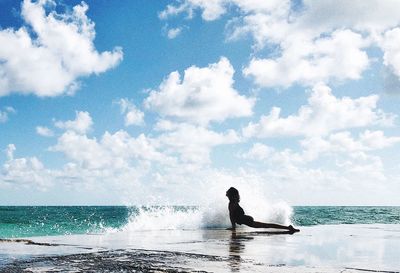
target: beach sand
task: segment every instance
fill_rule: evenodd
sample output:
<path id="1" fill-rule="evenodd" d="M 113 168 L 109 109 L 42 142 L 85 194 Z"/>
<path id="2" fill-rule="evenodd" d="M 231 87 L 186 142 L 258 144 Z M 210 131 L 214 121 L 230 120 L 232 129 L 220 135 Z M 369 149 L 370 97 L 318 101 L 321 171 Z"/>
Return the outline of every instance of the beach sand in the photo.
<path id="1" fill-rule="evenodd" d="M 265 230 L 247 229 L 239 229 L 235 232 L 224 230 L 169 230 L 109 232 L 105 234 L 97 234 L 54 236 L 27 238 L 21 241 L 9 240 L 0 241 L 0 272 L 400 272 L 400 225 L 325 225 L 323 226 L 301 227 L 301 232 L 292 235 L 284 234 L 269 234 Z"/>

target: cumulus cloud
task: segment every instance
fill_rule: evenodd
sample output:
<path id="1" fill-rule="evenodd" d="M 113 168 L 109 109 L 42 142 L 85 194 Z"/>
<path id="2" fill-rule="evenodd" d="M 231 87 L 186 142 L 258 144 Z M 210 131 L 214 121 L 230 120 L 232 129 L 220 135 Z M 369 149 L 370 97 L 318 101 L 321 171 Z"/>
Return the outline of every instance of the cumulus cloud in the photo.
<path id="1" fill-rule="evenodd" d="M 166 19 L 171 16 L 175 16 L 182 13 L 187 13 L 188 17 L 191 18 L 193 17 L 193 14 L 196 9 L 202 9 L 202 17 L 204 20 L 211 21 L 216 19 L 226 12 L 225 6 L 226 0 L 216 0 L 212 1 L 202 0 L 186 0 L 177 5 L 168 5 L 166 9 L 159 13 L 159 17 L 162 19 Z"/>
<path id="2" fill-rule="evenodd" d="M 270 8 L 262 8 L 263 1 L 257 1 L 236 0 L 237 6 L 244 12 L 239 20 L 233 20 L 230 25 L 231 29 L 231 38 L 237 38 L 242 35 L 251 34 L 256 42 L 258 47 L 263 47 L 268 43 L 285 44 L 287 38 L 291 39 L 299 34 L 312 39 L 322 36 L 329 36 L 331 32 L 342 29 L 350 29 L 361 33 L 376 34 L 400 24 L 400 15 L 394 11 L 400 7 L 399 3 L 394 0 L 385 1 L 385 3 L 375 0 L 360 1 L 330 0 L 322 2 L 315 0 L 308 0 L 304 1 L 294 9 L 290 0 L 280 1 L 271 1 Z"/>
<path id="3" fill-rule="evenodd" d="M 165 126 L 159 126 L 157 135 L 149 137 L 143 134 L 133 136 L 123 130 L 112 133 L 106 131 L 100 138 L 90 137 L 87 134 L 93 123 L 88 112 L 76 112 L 76 118 L 72 120 L 55 122 L 55 126 L 65 130 L 57 139 L 57 143 L 49 148 L 49 151 L 60 153 L 65 156 L 67 162 L 61 169 L 49 170 L 44 167 L 40 172 L 45 178 L 58 183 L 77 183 L 90 184 L 94 187 L 101 187 L 102 183 L 110 183 L 114 186 L 126 190 L 134 185 L 138 191 L 142 190 L 169 188 L 173 185 L 185 183 L 188 174 L 195 170 L 200 170 L 211 162 L 210 155 L 214 146 L 238 143 L 241 138 L 232 130 L 221 132 L 215 132 L 204 127 L 187 123 L 179 123 L 165 120 L 158 122 Z M 125 112 L 131 105 L 128 100 L 117 101 Z M 13 160 L 13 146 L 9 146 L 9 160 Z M 163 185 L 151 180 L 157 176 L 157 181 L 166 181 Z"/>
<path id="4" fill-rule="evenodd" d="M 381 157 L 369 154 L 369 151 L 383 148 L 385 147 L 371 147 L 368 143 L 364 143 L 361 136 L 357 139 L 353 138 L 349 132 L 341 132 L 332 135 L 325 139 L 317 138 L 302 140 L 302 145 L 305 149 L 302 155 L 305 161 L 310 162 L 325 156 L 333 162 L 334 162 L 332 170 L 339 173 L 344 176 L 363 181 L 370 181 L 371 185 L 374 184 L 372 179 L 383 181 L 386 179 L 386 173 L 384 169 L 384 165 Z M 397 143 L 391 138 L 386 138 L 385 146 L 388 147 Z"/>
<path id="5" fill-rule="evenodd" d="M 380 157 L 372 156 L 362 152 L 349 154 L 345 152 L 337 153 L 324 153 L 319 155 L 318 160 L 318 166 L 314 163 L 317 158 L 307 158 L 304 152 L 296 152 L 287 148 L 280 150 L 273 148 L 269 152 L 268 156 L 260 158 L 254 152 L 257 147 L 265 147 L 266 145 L 259 146 L 258 144 L 250 148 L 247 159 L 247 163 L 246 171 L 251 172 L 262 181 L 268 181 L 268 187 L 273 189 L 277 192 L 279 197 L 294 202 L 304 202 L 305 197 L 302 193 L 306 194 L 307 200 L 310 204 L 317 202 L 317 204 L 339 204 L 343 203 L 350 204 L 357 204 L 362 198 L 354 200 L 354 191 L 363 192 L 376 192 L 380 184 L 384 189 L 384 183 L 388 182 L 390 178 L 386 177 L 383 163 Z M 334 198 L 329 197 L 334 193 Z M 328 190 L 330 194 L 325 194 Z"/>
<path id="6" fill-rule="evenodd" d="M 239 153 L 237 157 L 244 159 L 248 161 L 249 160 L 264 164 L 268 164 L 271 168 L 278 169 L 282 170 L 282 168 L 293 168 L 294 166 L 303 165 L 310 161 L 301 153 L 293 151 L 292 149 L 286 148 L 279 150 L 273 147 L 260 143 L 255 142 L 249 150 L 243 153 Z"/>
<path id="7" fill-rule="evenodd" d="M 7 146 L 7 147 L 5 151 L 7 156 L 8 161 L 9 160 L 13 160 L 14 158 L 14 153 L 16 149 L 15 145 L 14 144 L 10 144 L 8 145 Z"/>
<path id="8" fill-rule="evenodd" d="M 304 139 L 300 142 L 302 147 L 304 148 L 303 157 L 305 161 L 311 161 L 316 159 L 323 154 L 328 154 L 332 155 L 337 154 L 344 154 L 353 158 L 363 158 L 370 157 L 366 154 L 371 151 L 383 149 L 394 145 L 400 142 L 400 137 L 396 136 L 389 137 L 384 135 L 384 132 L 379 130 L 375 131 L 366 130 L 359 134 L 357 139 L 348 131 L 338 132 L 324 137 L 320 136 L 316 136 Z"/>
<path id="9" fill-rule="evenodd" d="M 0 181 L 11 184 L 22 185 L 35 185 L 42 190 L 46 190 L 50 184 L 51 186 L 50 171 L 46 169 L 41 161 L 37 157 L 21 158 L 15 158 L 14 155 L 16 148 L 14 144 L 8 144 L 6 151 L 7 157 L 7 161 L 3 165 L 1 169 L 0 176 Z"/>
<path id="10" fill-rule="evenodd" d="M 384 34 L 382 39 L 381 41 L 381 45 L 384 52 L 384 57 L 383 55 L 384 63 L 387 67 L 388 67 L 390 71 L 399 77 L 400 77 L 400 28 L 395 28 L 388 31 Z"/>
<path id="11" fill-rule="evenodd" d="M 85 135 L 79 134 L 71 130 L 69 130 L 59 137 L 56 145 L 51 148 L 51 151 L 56 151 L 64 153 L 68 159 L 79 164 L 79 166 L 90 169 L 112 168 L 115 169 L 129 167 L 134 159 L 140 159 L 150 161 L 159 161 L 164 160 L 167 164 L 169 159 L 159 152 L 157 150 L 156 142 L 142 134 L 135 138 L 130 136 L 127 132 L 120 130 L 113 134 L 105 132 L 101 139 L 91 138 Z"/>
<path id="12" fill-rule="evenodd" d="M 393 145 L 400 142 L 400 136 L 388 137 L 385 136 L 383 131 L 377 130 L 379 131 L 373 131 L 367 130 L 360 135 L 360 140 L 367 149 L 380 149 L 392 146 Z"/>
<path id="13" fill-rule="evenodd" d="M 254 143 L 250 150 L 240 155 L 240 157 L 244 158 L 245 159 L 249 159 L 264 160 L 270 157 L 272 154 L 274 150 L 273 148 L 261 143 Z"/>
<path id="14" fill-rule="evenodd" d="M 210 153 L 212 148 L 219 145 L 238 143 L 240 138 L 235 131 L 229 130 L 224 133 L 220 133 L 209 130 L 203 127 L 189 124 L 180 123 L 178 124 L 169 124 L 168 131 L 160 135 L 158 139 L 165 148 L 165 152 L 172 155 L 178 154 L 181 160 L 184 162 L 199 164 L 206 164 L 210 163 Z"/>
<path id="15" fill-rule="evenodd" d="M 288 136 L 306 136 L 325 135 L 331 132 L 339 130 L 376 125 L 387 126 L 392 124 L 395 116 L 391 114 L 387 114 L 377 108 L 377 102 L 380 96 L 374 95 L 353 99 L 348 97 L 337 98 L 331 93 L 331 89 L 327 86 L 323 84 L 318 84 L 312 90 L 308 100 L 308 104 L 301 107 L 296 114 L 285 117 L 280 116 L 281 109 L 277 107 L 273 107 L 269 115 L 263 115 L 258 123 L 251 123 L 242 130 L 245 137 L 257 137 L 261 138 L 265 137 Z"/>
<path id="16" fill-rule="evenodd" d="M 117 101 L 115 102 L 120 105 L 121 111 L 121 113 L 125 115 L 124 119 L 125 125 L 125 126 L 136 125 L 143 125 L 144 123 L 144 113 L 138 109 L 137 108 L 129 99 L 124 98 Z"/>
<path id="17" fill-rule="evenodd" d="M 54 132 L 50 129 L 47 127 L 41 126 L 37 126 L 36 129 L 36 133 L 42 136 L 46 137 L 50 137 L 54 136 Z"/>
<path id="18" fill-rule="evenodd" d="M 207 67 L 201 68 L 193 66 L 185 70 L 183 80 L 178 72 L 173 72 L 162 82 L 157 90 L 152 90 L 144 103 L 147 108 L 154 110 L 164 116 L 174 117 L 184 121 L 202 125 L 206 125 L 212 121 L 223 121 L 228 118 L 239 117 L 244 117 L 252 115 L 252 108 L 255 102 L 254 98 L 248 98 L 239 94 L 239 92 L 233 88 L 233 78 L 234 70 L 228 59 L 222 57 L 218 63 L 211 64 Z"/>
<path id="19" fill-rule="evenodd" d="M 182 28 L 180 27 L 176 28 L 172 28 L 167 31 L 167 37 L 170 39 L 174 39 L 181 34 L 182 30 Z"/>
<path id="20" fill-rule="evenodd" d="M 278 86 L 289 87 L 295 82 L 305 85 L 312 85 L 322 81 L 327 82 L 334 79 L 341 81 L 348 79 L 360 79 L 362 72 L 369 66 L 369 60 L 367 54 L 361 49 L 367 45 L 361 35 L 349 30 L 339 30 L 334 32 L 328 37 L 323 37 L 313 40 L 305 39 L 301 41 L 297 39 L 287 44 L 280 57 L 273 59 L 253 58 L 243 72 L 245 76 L 251 76 L 257 85 L 265 87 L 271 87 Z"/>
<path id="21" fill-rule="evenodd" d="M 89 113 L 84 111 L 76 111 L 76 116 L 75 120 L 63 121 L 57 121 L 55 122 L 55 126 L 62 129 L 71 130 L 76 132 L 80 134 L 84 134 L 90 130 L 93 124 L 92 118 L 91 117 Z"/>
<path id="22" fill-rule="evenodd" d="M 237 24 L 232 24 L 231 38 L 237 38 L 244 34 L 249 33 L 254 37 L 257 47 L 261 48 L 268 44 L 273 45 L 278 45 L 277 57 L 269 58 L 253 58 L 250 63 L 243 71 L 245 75 L 252 76 L 258 85 L 264 87 L 279 86 L 288 87 L 295 83 L 306 85 L 312 85 L 319 81 L 346 80 L 359 79 L 370 63 L 368 56 L 365 50 L 372 46 L 379 46 L 385 54 L 384 61 L 385 65 L 392 66 L 396 63 L 388 60 L 389 54 L 391 61 L 398 50 L 395 46 L 389 49 L 384 48 L 392 41 L 382 42 L 381 36 L 387 30 L 397 26 L 400 22 L 400 16 L 392 11 L 399 7 L 399 3 L 395 1 L 388 1 L 383 4 L 378 1 L 373 0 L 361 2 L 357 1 L 318 1 L 311 0 L 303 2 L 299 12 L 294 12 L 288 4 L 280 13 L 250 12 Z M 384 34 L 383 40 L 392 40 L 395 44 L 396 34 Z M 281 75 L 289 75 L 282 78 Z"/>
<path id="23" fill-rule="evenodd" d="M 34 188 L 45 190 L 55 185 L 59 187 L 74 185 L 78 184 L 84 188 L 89 188 L 93 191 L 110 188 L 120 193 L 124 190 L 120 200 L 125 197 L 125 190 L 130 190 L 131 195 L 134 187 L 136 194 L 140 191 L 138 182 L 141 176 L 148 174 L 152 162 L 162 161 L 164 166 L 168 166 L 169 159 L 157 151 L 152 140 L 142 135 L 135 138 L 123 131 L 119 131 L 113 134 L 106 132 L 100 140 L 83 135 L 69 129 L 57 139 L 57 144 L 49 148 L 50 151 L 63 153 L 68 161 L 58 169 L 49 169 L 36 157 L 29 157 L 15 158 L 14 153 L 16 148 L 14 144 L 10 144 L 5 151 L 7 155 L 7 160 L 0 168 L 0 186 Z M 142 178 L 144 182 L 147 178 Z"/>
<path id="24" fill-rule="evenodd" d="M 177 1 L 177 5 L 171 4 L 167 5 L 166 9 L 159 13 L 160 19 L 167 19 L 172 16 L 176 16 L 182 13 L 186 13 L 190 19 L 192 18 L 196 10 L 201 10 L 201 15 L 204 20 L 208 21 L 212 21 L 218 19 L 227 12 L 230 6 L 236 6 L 242 11 L 246 13 L 255 12 L 270 12 L 277 9 L 281 6 L 286 6 L 291 3 L 288 1 L 282 1 L 274 0 L 270 1 L 248 0 L 217 0 L 213 1 L 201 0 L 185 0 L 183 1 Z"/>
<path id="25" fill-rule="evenodd" d="M 57 145 L 51 148 L 51 151 L 56 151 L 63 152 L 69 159 L 77 162 L 85 168 L 100 168 L 105 167 L 110 162 L 110 158 L 108 157 L 106 152 L 97 141 L 96 139 L 91 139 L 84 135 L 78 134 L 73 131 L 66 131 L 58 140 Z"/>
<path id="26" fill-rule="evenodd" d="M 13 107 L 9 106 L 6 106 L 5 108 L 4 106 L 2 110 L 0 110 L 0 123 L 3 123 L 8 121 L 10 113 L 11 114 L 17 113 L 16 112 L 16 111 Z"/>
<path id="27" fill-rule="evenodd" d="M 111 51 L 98 52 L 93 43 L 95 36 L 94 23 L 85 15 L 89 7 L 84 2 L 74 7 L 71 12 L 57 13 L 55 9 L 47 10 L 49 6 L 55 6 L 54 2 L 50 0 L 32 2 L 27 0 L 22 3 L 22 15 L 25 25 L 18 29 L 9 28 L 0 30 L 0 88 L 0 97 L 12 93 L 33 94 L 39 96 L 55 96 L 74 92 L 79 86 L 78 78 L 85 76 L 101 73 L 117 65 L 122 59 L 122 51 L 119 47 Z"/>
<path id="28" fill-rule="evenodd" d="M 399 76 L 397 57 L 399 51 L 397 30 L 400 23 L 400 15 L 395 12 L 400 6 L 398 1 L 390 0 L 383 3 L 377 0 L 357 1 L 332 0 L 324 1 L 309 0 L 296 4 L 289 0 L 280 1 L 244 0 L 220 1 L 212 1 L 212 6 L 201 1 L 187 0 L 179 1 L 177 5 L 170 5 L 160 14 L 163 19 L 186 12 L 190 19 L 196 10 L 201 11 L 203 19 L 207 21 L 219 19 L 223 15 L 228 14 L 228 22 L 226 26 L 228 40 L 236 40 L 249 34 L 254 40 L 255 53 L 267 45 L 271 50 L 269 56 L 258 57 L 256 53 L 248 65 L 243 70 L 244 75 L 251 77 L 259 87 L 273 87 L 278 86 L 287 88 L 295 84 L 311 86 L 320 81 L 329 82 L 335 80 L 341 81 L 359 79 L 371 63 L 366 50 L 371 47 L 379 47 L 384 54 L 384 63 Z M 228 12 L 236 9 L 238 12 Z"/>
<path id="29" fill-rule="evenodd" d="M 346 27 L 350 27 L 362 31 L 381 31 L 394 26 L 400 23 L 400 16 L 396 11 L 396 9 L 400 8 L 400 3 L 395 0 L 382 1 L 376 0 L 358 1 L 334 0 L 330 0 L 322 2 L 314 0 L 307 0 L 302 2 L 304 3 L 304 11 L 301 18 L 301 24 L 310 26 L 319 27 L 323 29 L 332 29 Z"/>
<path id="30" fill-rule="evenodd" d="M 57 143 L 48 150 L 63 154 L 68 162 L 63 168 L 54 173 L 54 180 L 85 184 L 90 183 L 95 187 L 101 187 L 102 182 L 117 188 L 124 189 L 124 194 L 128 192 L 132 194 L 133 188 L 135 193 L 129 200 L 139 199 L 146 202 L 151 202 L 151 198 L 140 198 L 141 192 L 145 196 L 150 195 L 155 198 L 157 192 L 165 193 L 162 200 L 156 199 L 157 201 L 176 200 L 174 192 L 178 185 L 181 190 L 203 180 L 200 176 L 192 177 L 194 171 L 200 172 L 211 163 L 210 155 L 213 148 L 219 145 L 233 144 L 240 141 L 239 137 L 232 129 L 225 132 L 215 132 L 200 126 L 190 124 L 169 122 L 169 126 L 160 127 L 157 135 L 151 137 L 141 134 L 135 137 L 122 129 L 114 133 L 105 132 L 99 139 L 78 133 L 74 130 L 68 129 L 57 139 Z M 188 199 L 182 198 L 178 199 L 188 203 Z"/>
<path id="31" fill-rule="evenodd" d="M 275 181 L 274 188 L 287 191 L 295 193 L 289 189 L 291 184 L 307 192 L 319 189 L 324 196 L 327 189 L 349 192 L 357 188 L 366 191 L 373 189 L 377 191 L 377 181 L 388 183 L 391 178 L 384 166 L 382 158 L 373 154 L 374 151 L 390 147 L 400 143 L 400 136 L 385 136 L 382 131 L 374 131 L 366 130 L 354 136 L 348 131 L 333 133 L 327 136 L 319 136 L 307 137 L 300 141 L 299 151 L 288 148 L 279 149 L 260 143 L 255 143 L 247 152 L 239 154 L 239 157 L 247 160 L 247 169 L 254 167 L 268 168 L 265 174 L 269 181 Z M 379 191 L 385 188 L 382 183 Z M 260 171 L 259 175 L 265 172 Z"/>

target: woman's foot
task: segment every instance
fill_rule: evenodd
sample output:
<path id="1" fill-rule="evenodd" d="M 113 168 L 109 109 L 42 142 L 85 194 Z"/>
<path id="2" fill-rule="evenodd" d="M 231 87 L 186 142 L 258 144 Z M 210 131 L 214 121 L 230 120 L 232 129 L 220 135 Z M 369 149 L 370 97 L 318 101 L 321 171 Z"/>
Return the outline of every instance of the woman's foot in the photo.
<path id="1" fill-rule="evenodd" d="M 294 232 L 299 232 L 300 230 L 295 228 L 291 225 L 289 225 L 288 228 L 289 231 Z"/>

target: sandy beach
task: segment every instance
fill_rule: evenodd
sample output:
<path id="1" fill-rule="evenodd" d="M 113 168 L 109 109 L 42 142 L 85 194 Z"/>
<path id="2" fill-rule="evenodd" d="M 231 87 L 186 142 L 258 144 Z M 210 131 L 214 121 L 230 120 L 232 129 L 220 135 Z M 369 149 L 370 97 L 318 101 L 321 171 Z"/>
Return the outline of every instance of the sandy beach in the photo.
<path id="1" fill-rule="evenodd" d="M 170 230 L 129 232 L 115 232 L 100 234 L 36 237 L 17 242 L 12 240 L 0 242 L 0 272 L 400 272 L 400 225 L 327 225 L 325 226 L 302 227 L 301 232 L 292 235 L 284 234 L 271 234 L 263 230 L 239 229 L 235 232 L 224 230 Z"/>

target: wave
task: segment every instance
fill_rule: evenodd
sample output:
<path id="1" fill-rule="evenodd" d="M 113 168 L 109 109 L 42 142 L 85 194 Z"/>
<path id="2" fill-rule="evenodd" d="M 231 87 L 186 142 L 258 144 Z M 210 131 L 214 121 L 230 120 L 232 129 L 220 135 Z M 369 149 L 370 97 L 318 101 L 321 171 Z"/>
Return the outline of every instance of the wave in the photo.
<path id="1" fill-rule="evenodd" d="M 197 207 L 167 206 L 156 206 L 133 208 L 127 224 L 119 230 L 126 232 L 128 231 L 151 230 L 164 230 L 168 229 L 172 230 L 187 229 L 204 229 L 225 228 L 230 227 L 230 223 L 227 206 L 220 206 L 213 204 L 213 205 Z M 279 223 L 282 224 L 289 224 L 292 213 L 292 208 L 284 203 L 278 203 L 268 208 L 258 209 L 261 213 L 250 209 L 247 214 L 251 215 L 258 221 Z M 117 230 L 113 229 L 110 231 L 114 232 Z"/>

